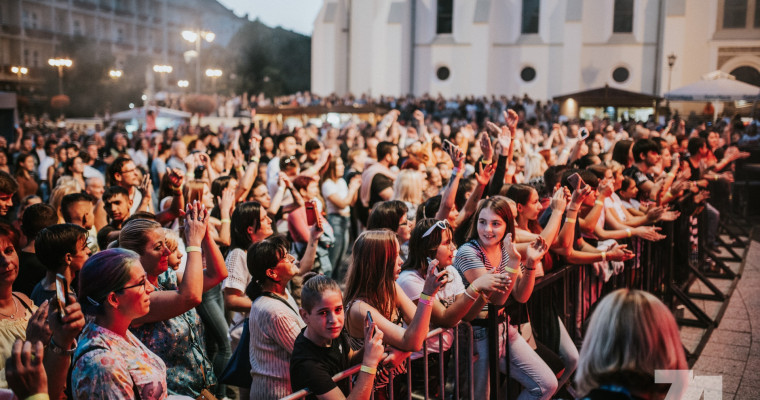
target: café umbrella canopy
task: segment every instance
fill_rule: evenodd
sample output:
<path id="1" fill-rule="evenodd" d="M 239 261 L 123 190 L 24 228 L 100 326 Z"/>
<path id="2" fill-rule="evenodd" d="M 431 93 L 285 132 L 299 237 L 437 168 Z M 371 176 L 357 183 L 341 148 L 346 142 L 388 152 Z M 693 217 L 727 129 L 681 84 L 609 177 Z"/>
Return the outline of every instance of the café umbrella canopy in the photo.
<path id="1" fill-rule="evenodd" d="M 155 113 L 155 125 L 156 129 L 162 130 L 170 127 L 175 128 L 183 122 L 191 118 L 191 113 L 162 107 L 136 107 L 131 109 L 116 113 L 111 116 L 111 121 L 127 121 L 126 126 L 127 131 L 131 133 L 136 130 L 142 125 L 144 126 L 146 122 L 146 115 L 148 110 L 153 110 Z"/>
<path id="2" fill-rule="evenodd" d="M 760 87 L 736 80 L 734 76 L 721 71 L 714 71 L 714 72 L 704 75 L 700 81 L 678 88 L 666 93 L 664 97 L 669 100 L 674 101 L 724 102 L 733 101 L 746 101 L 750 102 L 755 101 L 760 97 Z"/>

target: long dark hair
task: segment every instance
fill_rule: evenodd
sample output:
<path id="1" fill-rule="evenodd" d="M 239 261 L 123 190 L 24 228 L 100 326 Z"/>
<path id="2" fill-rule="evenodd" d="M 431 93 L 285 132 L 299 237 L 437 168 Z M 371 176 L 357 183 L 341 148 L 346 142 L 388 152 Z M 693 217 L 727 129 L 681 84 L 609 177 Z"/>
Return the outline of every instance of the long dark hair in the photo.
<path id="1" fill-rule="evenodd" d="M 533 191 L 537 190 L 531 186 L 522 184 L 514 184 L 510 186 L 507 192 L 507 197 L 515 201 L 515 203 L 521 205 L 526 206 L 528 202 Z M 528 228 L 530 232 L 538 234 L 542 232 L 542 229 L 540 225 L 537 220 L 528 220 Z"/>
<path id="2" fill-rule="evenodd" d="M 261 204 L 255 201 L 250 201 L 238 205 L 233 212 L 231 219 L 231 224 L 230 231 L 231 239 L 230 250 L 237 248 L 248 249 L 253 243 L 247 228 L 252 227 L 254 232 L 258 232 L 260 227 L 261 209 Z"/>
<path id="3" fill-rule="evenodd" d="M 254 243 L 248 250 L 246 259 L 249 272 L 253 279 L 246 289 L 246 293 L 253 302 L 263 293 L 263 284 L 270 278 L 266 275 L 266 271 L 275 267 L 287 254 L 287 241 L 282 235 L 277 235 L 268 238 L 260 242 Z"/>
<path id="4" fill-rule="evenodd" d="M 503 241 L 507 233 L 511 233 L 514 239 L 515 232 L 513 215 L 507 199 L 502 196 L 495 196 L 484 200 L 481 200 L 475 213 L 472 219 L 471 219 L 467 237 L 467 241 L 478 240 L 479 238 L 477 227 L 479 217 L 482 211 L 487 208 L 493 211 L 493 212 L 504 220 L 507 228 L 503 237 L 499 241 Z"/>
<path id="5" fill-rule="evenodd" d="M 368 218 L 367 229 L 371 230 L 384 229 L 388 229 L 394 232 L 398 231 L 401 219 L 408 212 L 408 208 L 404 202 L 399 200 L 391 200 L 378 203 L 374 206 Z"/>
<path id="6" fill-rule="evenodd" d="M 423 273 L 428 265 L 427 258 L 433 259 L 443 239 L 443 229 L 434 228 L 428 236 L 422 237 L 430 228 L 439 221 L 431 217 L 417 222 L 411 234 L 409 242 L 409 254 L 407 259 L 402 266 L 402 270 L 413 270 Z M 453 232 L 450 227 L 446 229 L 449 233 L 451 239 L 453 242 Z"/>

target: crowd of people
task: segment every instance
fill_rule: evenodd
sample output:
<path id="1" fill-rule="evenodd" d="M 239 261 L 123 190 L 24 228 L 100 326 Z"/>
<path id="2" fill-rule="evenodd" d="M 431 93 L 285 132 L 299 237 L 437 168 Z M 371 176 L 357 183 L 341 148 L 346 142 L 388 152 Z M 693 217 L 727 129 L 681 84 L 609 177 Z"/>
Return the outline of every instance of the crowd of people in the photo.
<path id="1" fill-rule="evenodd" d="M 675 118 L 666 124 L 602 119 L 558 122 L 552 105 L 514 98 L 456 103 L 424 97 L 393 99 L 390 112 L 378 123 L 292 127 L 253 124 L 214 131 L 206 127 L 182 125 L 179 129 L 141 130 L 129 136 L 117 126 L 87 131 L 36 124 L 29 118 L 12 141 L 0 139 L 0 243 L 2 267 L 0 289 L 0 387 L 11 388 L 20 399 L 46 394 L 53 398 L 161 399 L 170 396 L 213 399 L 233 396 L 229 385 L 239 386 L 240 398 L 277 399 L 307 387 L 311 398 L 328 399 L 403 396 L 429 388 L 431 397 L 442 398 L 440 378 L 452 383 L 453 337 L 461 320 L 473 325 L 473 388 L 476 398 L 490 398 L 488 334 L 499 334 L 499 368 L 523 387 L 519 399 L 580 398 L 664 398 L 667 388 L 654 384 L 654 369 L 687 369 L 673 315 L 654 295 L 634 290 L 619 290 L 599 300 L 597 290 L 578 299 L 584 308 L 600 300 L 584 333 L 580 352 L 569 332 L 582 332 L 582 320 L 569 327 L 551 310 L 533 311 L 529 339 L 521 328 L 528 321 L 497 306 L 498 332 L 488 332 L 489 304 L 527 303 L 537 280 L 562 264 L 593 265 L 585 287 L 598 288 L 641 255 L 628 238 L 657 242 L 665 237 L 657 224 L 705 209 L 711 226 L 708 246 L 714 247 L 720 212 L 728 208 L 735 160 L 749 156 L 734 145 L 743 137 L 757 137 L 757 121 L 747 127 L 731 119 L 710 123 Z M 347 380 L 334 383 L 331 376 L 357 363 L 362 365 L 350 388 Z M 444 377 L 422 375 L 426 346 L 430 371 L 446 368 Z M 429 331 L 442 327 L 443 334 L 426 341 Z M 407 373 L 412 373 L 412 387 L 405 386 Z"/>

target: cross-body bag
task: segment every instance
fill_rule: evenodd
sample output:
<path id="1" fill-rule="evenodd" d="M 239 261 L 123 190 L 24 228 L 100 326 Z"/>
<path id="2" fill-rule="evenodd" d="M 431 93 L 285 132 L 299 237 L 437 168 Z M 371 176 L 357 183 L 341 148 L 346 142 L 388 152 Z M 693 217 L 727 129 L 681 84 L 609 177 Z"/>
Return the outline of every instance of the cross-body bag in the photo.
<path id="1" fill-rule="evenodd" d="M 249 357 L 250 345 L 250 340 L 249 317 L 245 317 L 244 323 L 239 342 L 220 377 L 220 381 L 225 384 L 245 388 L 250 388 L 252 383 L 250 359 Z M 281 301 L 283 303 L 297 315 L 299 315 L 292 305 L 282 298 L 269 292 L 263 292 L 261 295 Z"/>

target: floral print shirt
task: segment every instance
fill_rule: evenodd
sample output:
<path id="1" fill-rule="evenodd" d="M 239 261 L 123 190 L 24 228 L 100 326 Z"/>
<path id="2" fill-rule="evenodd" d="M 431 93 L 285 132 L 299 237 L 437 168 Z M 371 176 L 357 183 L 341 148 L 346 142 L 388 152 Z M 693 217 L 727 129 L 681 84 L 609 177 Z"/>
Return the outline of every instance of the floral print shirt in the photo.
<path id="1" fill-rule="evenodd" d="M 72 393 L 74 399 L 132 399 L 139 398 L 143 400 L 163 399 L 167 397 L 166 370 L 164 362 L 135 337 L 128 330 L 125 338 L 90 321 L 84 328 L 74 357 L 75 362 L 72 373 Z M 135 389 L 140 392 L 135 396 Z"/>
<path id="2" fill-rule="evenodd" d="M 191 309 L 183 314 L 168 320 L 144 324 L 130 329 L 147 347 L 160 356 L 167 366 L 167 374 L 166 378 L 170 394 L 187 396 L 195 398 L 200 395 L 201 390 L 216 384 L 216 378 L 212 365 L 206 356 L 203 329 L 201 321 L 195 309 Z M 158 277 L 158 286 L 155 290 L 177 290 L 177 276 L 174 270 L 170 269 Z"/>

